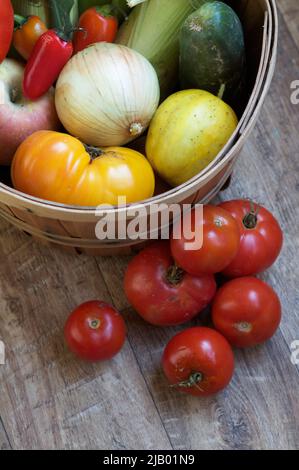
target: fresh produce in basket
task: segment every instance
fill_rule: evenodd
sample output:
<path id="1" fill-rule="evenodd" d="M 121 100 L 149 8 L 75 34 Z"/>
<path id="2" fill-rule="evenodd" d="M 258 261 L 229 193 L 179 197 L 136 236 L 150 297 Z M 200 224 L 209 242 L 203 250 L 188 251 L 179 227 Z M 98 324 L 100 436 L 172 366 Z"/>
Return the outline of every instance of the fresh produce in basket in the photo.
<path id="1" fill-rule="evenodd" d="M 216 329 L 223 334 L 232 345 L 238 347 L 250 347 L 265 342 L 273 336 L 278 328 L 281 320 L 281 306 L 280 301 L 277 295 L 269 285 L 262 281 L 253 277 L 244 277 L 230 281 L 220 288 L 213 302 L 212 313 L 213 322 Z"/>
<path id="2" fill-rule="evenodd" d="M 139 52 L 150 61 L 156 70 L 160 84 L 162 97 L 164 97 L 170 92 L 174 90 L 178 80 L 179 48 L 179 31 L 184 21 L 193 10 L 196 5 L 196 0 L 146 0 L 141 4 L 136 6 L 130 14 L 128 20 L 124 22 L 117 37 L 116 42 L 127 46 Z M 131 3 L 132 6 L 138 2 L 133 0 Z"/>
<path id="3" fill-rule="evenodd" d="M 8 53 L 11 43 L 13 35 L 14 25 L 14 14 L 12 5 L 10 0 L 1 0 L 0 5 L 0 65 L 6 57 Z"/>
<path id="4" fill-rule="evenodd" d="M 86 144 L 98 146 L 108 146 L 123 145 L 135 139 L 145 131 L 157 108 L 159 101 L 159 85 L 156 73 L 151 64 L 140 54 L 124 46 L 106 43 L 97 43 L 76 54 L 67 64 L 60 75 L 57 83 L 55 99 L 58 115 L 65 128 L 73 135 L 79 138 Z"/>
<path id="5" fill-rule="evenodd" d="M 38 98 L 48 91 L 50 87 L 54 84 L 63 68 L 73 54 L 73 45 L 71 39 L 63 33 L 56 30 L 49 30 L 40 36 L 35 45 L 32 53 L 26 65 L 24 74 L 23 87 L 24 95 L 29 99 L 34 100 Z"/>
<path id="6" fill-rule="evenodd" d="M 39 17 L 35 16 L 23 17 L 19 15 L 14 15 L 15 23 L 17 26 L 15 29 L 13 37 L 13 45 L 17 52 L 26 60 L 28 60 L 39 37 L 48 30 L 45 24 Z"/>
<path id="7" fill-rule="evenodd" d="M 203 242 L 201 247 L 191 249 L 190 245 L 194 240 L 188 240 L 184 232 L 185 217 L 190 215 L 184 216 L 178 226 L 175 226 L 174 231 L 176 237 L 173 236 L 171 240 L 171 251 L 177 265 L 193 275 L 211 274 L 220 272 L 228 266 L 235 257 L 238 251 L 240 243 L 240 234 L 237 222 L 230 213 L 220 207 L 216 207 L 211 205 L 207 205 L 203 207 L 202 218 L 198 208 L 192 209 L 190 233 L 203 233 Z"/>
<path id="8" fill-rule="evenodd" d="M 225 338 L 219 333 L 211 328 L 201 327 L 193 327 L 179 333 L 172 338 L 167 345 L 163 353 L 162 362 L 164 372 L 172 387 L 182 392 L 197 396 L 208 396 L 217 393 L 223 389 L 228 385 L 232 378 L 234 370 L 234 357 L 231 347 Z"/>
<path id="9" fill-rule="evenodd" d="M 141 316 L 145 320 L 151 324 L 163 326 L 182 324 L 190 320 L 197 315 L 210 303 L 216 292 L 216 283 L 213 275 L 209 274 L 196 277 L 186 273 L 175 264 L 171 256 L 170 250 L 169 241 L 161 241 L 152 244 L 137 255 L 129 264 L 125 276 L 124 285 L 126 296 L 131 304 Z"/>
<path id="10" fill-rule="evenodd" d="M 99 42 L 113 42 L 116 37 L 118 26 L 118 20 L 114 13 L 112 5 L 105 5 L 102 7 L 96 7 L 86 10 L 81 16 L 79 22 L 79 30 L 74 33 L 73 42 L 75 53 L 81 51 L 91 44 Z"/>
<path id="11" fill-rule="evenodd" d="M 180 76 L 182 88 L 196 88 L 203 89 L 225 98 L 237 97 L 241 85 L 245 75 L 246 61 L 244 35 L 242 25 L 237 15 L 229 6 L 222 2 L 202 0 L 200 8 L 189 16 L 184 23 L 180 35 Z"/>
<path id="12" fill-rule="evenodd" d="M 240 234 L 240 246 L 237 254 L 229 266 L 226 267 L 223 274 L 229 277 L 247 276 L 257 274 L 269 268 L 276 260 L 281 250 L 283 242 L 283 234 L 278 222 L 274 216 L 266 209 L 260 205 L 248 200 L 236 200 L 223 203 L 219 206 L 228 211 L 236 220 L 239 226 Z"/>
<path id="13" fill-rule="evenodd" d="M 225 145 L 237 127 L 238 121 L 234 111 L 219 98 L 203 90 L 186 90 L 176 93 L 166 99 L 158 109 L 151 123 L 146 142 L 146 155 L 153 167 L 163 179 L 173 186 L 179 185 L 187 181 L 209 165 Z"/>
<path id="14" fill-rule="evenodd" d="M 90 361 L 100 361 L 110 359 L 116 355 L 120 351 L 124 344 L 126 337 L 126 329 L 124 320 L 118 311 L 113 307 L 104 302 L 98 301 L 90 301 L 82 304 L 73 311 L 66 322 L 64 332 L 66 342 L 70 350 L 77 356 L 82 359 Z"/>
<path id="15" fill-rule="evenodd" d="M 146 158 L 136 151 L 121 147 L 114 147 L 103 149 L 87 148 L 77 139 L 67 134 L 47 131 L 41 131 L 33 134 L 20 145 L 13 159 L 11 173 L 13 184 L 15 188 L 25 193 L 47 200 L 65 204 L 94 207 L 103 204 L 117 205 L 119 196 L 126 197 L 127 203 L 140 201 L 151 197 L 154 192 L 155 181 L 152 169 Z"/>
<path id="16" fill-rule="evenodd" d="M 9 165 L 19 145 L 29 136 L 36 131 L 44 129 L 53 130 L 58 130 L 60 126 L 55 107 L 54 98 L 54 90 L 52 89 L 41 98 L 33 102 L 24 97 L 22 91 L 22 83 L 24 71 L 24 66 L 12 59 L 5 59 L 0 66 L 0 165 Z"/>

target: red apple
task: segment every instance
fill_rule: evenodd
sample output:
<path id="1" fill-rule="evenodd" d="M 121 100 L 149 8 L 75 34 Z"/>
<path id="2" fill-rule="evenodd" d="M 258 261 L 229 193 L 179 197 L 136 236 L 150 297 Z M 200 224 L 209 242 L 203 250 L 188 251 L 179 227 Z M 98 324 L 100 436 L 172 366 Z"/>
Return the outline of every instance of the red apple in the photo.
<path id="1" fill-rule="evenodd" d="M 33 102 L 24 97 L 22 91 L 22 86 L 24 67 L 19 63 L 12 59 L 5 59 L 0 66 L 0 165 L 9 165 L 19 145 L 30 135 L 36 131 L 41 130 L 58 130 L 60 126 L 55 107 L 54 100 L 54 91 L 53 89 L 39 99 Z"/>

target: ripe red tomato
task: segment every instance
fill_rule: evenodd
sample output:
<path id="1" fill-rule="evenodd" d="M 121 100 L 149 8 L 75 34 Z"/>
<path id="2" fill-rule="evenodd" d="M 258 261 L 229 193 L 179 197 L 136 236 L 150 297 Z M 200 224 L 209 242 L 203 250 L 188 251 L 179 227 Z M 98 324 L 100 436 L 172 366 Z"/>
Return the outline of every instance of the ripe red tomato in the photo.
<path id="1" fill-rule="evenodd" d="M 126 295 L 129 301 L 138 313 L 149 323 L 162 326 L 181 324 L 190 320 L 194 317 L 204 308 L 210 303 L 216 292 L 216 283 L 213 275 L 205 275 L 196 277 L 186 273 L 181 269 L 175 266 L 171 256 L 169 242 L 165 241 L 161 241 L 152 244 L 137 255 L 129 264 L 125 275 L 124 286 Z"/>
<path id="2" fill-rule="evenodd" d="M 232 377 L 234 369 L 234 357 L 231 347 L 225 338 L 219 333 L 212 329 L 204 327 L 193 327 L 179 333 L 170 340 L 165 349 L 163 354 L 162 363 L 165 374 L 171 384 L 180 391 L 193 395 L 200 396 L 207 396 L 218 392 L 228 385 Z"/>
<path id="3" fill-rule="evenodd" d="M 172 238 L 171 243 L 171 248 L 172 254 L 177 264 L 185 270 L 193 275 L 208 274 L 216 273 L 222 271 L 235 257 L 239 247 L 240 239 L 240 235 L 237 223 L 231 215 L 222 208 L 209 205 L 203 207 L 203 219 L 201 225 L 195 227 L 196 220 L 195 209 L 192 211 L 191 226 L 192 234 L 197 230 L 203 230 L 203 244 L 201 248 L 196 250 L 186 250 L 186 244 L 190 243 L 190 240 L 186 240 L 181 226 L 179 239 Z"/>
<path id="4" fill-rule="evenodd" d="M 126 333 L 126 329 L 124 321 L 121 315 L 111 306 L 104 302 L 98 301 L 89 301 L 76 308 L 70 315 L 66 323 L 64 332 L 66 341 L 69 348 L 72 352 L 82 359 L 93 361 L 97 361 L 109 359 L 118 353 L 124 344 Z"/>
<path id="5" fill-rule="evenodd" d="M 224 269 L 223 274 L 230 277 L 250 276 L 261 272 L 265 270 L 273 264 L 277 258 L 281 250 L 283 242 L 283 236 L 282 231 L 277 221 L 271 213 L 266 209 L 258 205 L 247 200 L 232 200 L 219 205 L 230 213 L 238 223 L 241 236 L 240 241 L 240 246 L 237 255 L 229 265 Z"/>
<path id="6" fill-rule="evenodd" d="M 254 277 L 245 277 L 232 280 L 222 286 L 217 293 L 213 303 L 212 312 L 213 323 L 216 329 L 223 334 L 232 345 L 239 347 L 247 347 L 259 344 L 267 340 L 273 336 L 279 326 L 281 319 L 281 306 L 279 298 L 272 288 L 264 282 Z"/>

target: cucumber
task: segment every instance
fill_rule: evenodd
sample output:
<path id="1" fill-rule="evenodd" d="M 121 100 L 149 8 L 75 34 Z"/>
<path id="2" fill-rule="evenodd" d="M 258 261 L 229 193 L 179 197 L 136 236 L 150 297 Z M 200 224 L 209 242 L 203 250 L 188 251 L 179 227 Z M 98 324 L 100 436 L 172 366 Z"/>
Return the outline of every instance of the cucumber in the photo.
<path id="1" fill-rule="evenodd" d="M 244 35 L 242 25 L 237 15 L 232 8 L 222 2 L 216 1 L 207 1 L 188 17 L 182 27 L 180 35 L 180 81 L 183 89 L 203 89 L 221 97 L 227 101 L 232 101 L 232 97 L 237 99 L 243 86 L 246 73 L 246 59 Z"/>

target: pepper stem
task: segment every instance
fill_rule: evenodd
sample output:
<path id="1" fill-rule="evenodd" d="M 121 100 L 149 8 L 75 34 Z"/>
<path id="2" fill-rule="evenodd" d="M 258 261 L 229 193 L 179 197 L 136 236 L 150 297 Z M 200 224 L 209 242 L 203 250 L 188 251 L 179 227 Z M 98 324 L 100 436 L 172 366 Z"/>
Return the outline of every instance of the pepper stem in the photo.
<path id="1" fill-rule="evenodd" d="M 25 17 L 21 15 L 15 14 L 14 15 L 14 20 L 15 26 L 16 28 L 20 28 L 28 21 L 28 17 Z"/>

